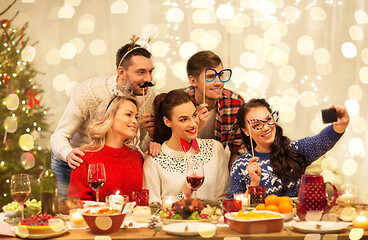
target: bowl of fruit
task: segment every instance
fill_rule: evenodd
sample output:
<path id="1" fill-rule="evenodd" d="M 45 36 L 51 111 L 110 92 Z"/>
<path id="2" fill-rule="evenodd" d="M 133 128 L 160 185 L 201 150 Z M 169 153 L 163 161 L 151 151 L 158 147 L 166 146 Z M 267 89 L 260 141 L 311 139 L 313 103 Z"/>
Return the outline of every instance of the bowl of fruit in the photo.
<path id="1" fill-rule="evenodd" d="M 283 214 L 285 217 L 284 221 L 288 221 L 293 219 L 295 212 L 293 206 L 293 202 L 291 198 L 287 196 L 284 196 L 280 197 L 276 195 L 272 194 L 273 195 L 268 195 L 265 199 L 265 203 L 258 204 L 256 208 L 257 211 L 270 211 Z"/>
<path id="2" fill-rule="evenodd" d="M 25 202 L 24 209 L 24 213 L 26 217 L 34 215 L 39 213 L 41 209 L 41 202 L 36 200 L 37 199 L 31 199 L 33 200 L 28 200 Z M 8 217 L 14 217 L 18 216 L 21 217 L 21 208 L 20 204 L 14 201 L 4 206 L 3 207 L 4 212 L 7 213 Z"/>
<path id="3" fill-rule="evenodd" d="M 106 208 L 94 209 L 89 209 L 85 211 L 82 212 L 82 215 L 85 221 L 90 229 L 92 233 L 99 234 L 108 234 L 113 233 L 118 231 L 124 220 L 126 215 L 126 213 L 121 213 L 121 211 L 120 210 L 104 207 Z"/>

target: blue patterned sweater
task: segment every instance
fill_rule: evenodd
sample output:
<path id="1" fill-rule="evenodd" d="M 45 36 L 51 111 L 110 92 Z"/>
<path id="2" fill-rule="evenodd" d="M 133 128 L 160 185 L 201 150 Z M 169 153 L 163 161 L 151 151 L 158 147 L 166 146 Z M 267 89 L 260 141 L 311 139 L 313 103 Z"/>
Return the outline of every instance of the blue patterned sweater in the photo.
<path id="1" fill-rule="evenodd" d="M 334 131 L 332 124 L 322 130 L 319 134 L 311 137 L 307 137 L 290 143 L 292 149 L 300 154 L 304 158 L 308 165 L 309 165 L 323 155 L 333 147 L 342 135 Z M 247 189 L 251 182 L 251 180 L 246 168 L 252 155 L 251 152 L 247 152 L 247 153 L 239 157 L 234 162 L 230 174 L 230 184 L 229 197 L 232 198 L 235 193 L 244 193 Z M 266 186 L 266 195 L 275 194 L 281 197 L 281 190 L 283 181 L 274 174 L 272 166 L 270 162 L 270 153 L 261 153 L 254 151 L 255 156 L 259 157 L 258 163 L 262 169 L 261 175 L 260 186 Z M 284 195 L 291 197 L 295 197 L 298 195 L 298 191 L 300 184 L 300 178 L 296 183 L 292 178 Z M 276 181 L 278 184 L 274 185 Z"/>

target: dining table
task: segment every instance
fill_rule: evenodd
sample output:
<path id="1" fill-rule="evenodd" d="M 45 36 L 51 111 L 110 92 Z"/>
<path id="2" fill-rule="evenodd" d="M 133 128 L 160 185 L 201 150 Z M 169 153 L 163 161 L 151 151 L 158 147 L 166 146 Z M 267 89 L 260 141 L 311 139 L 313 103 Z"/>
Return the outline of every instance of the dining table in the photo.
<path id="1" fill-rule="evenodd" d="M 210 236 L 203 236 L 199 235 L 195 236 L 179 236 L 166 233 L 164 230 L 160 230 L 155 235 L 155 230 L 145 227 L 141 227 L 137 228 L 133 227 L 125 228 L 120 228 L 117 232 L 106 235 L 100 235 L 92 233 L 89 228 L 77 229 L 71 228 L 66 232 L 60 236 L 51 238 L 53 239 L 68 240 L 92 240 L 125 239 L 135 240 L 144 239 L 150 240 L 159 239 L 202 239 L 206 238 L 211 239 L 232 240 L 249 239 L 265 240 L 286 239 L 294 240 L 301 239 L 326 239 L 330 240 L 345 239 L 355 239 L 348 236 L 353 226 L 349 226 L 344 230 L 337 233 L 304 233 L 297 231 L 289 224 L 284 227 L 282 231 L 278 232 L 255 234 L 242 234 L 230 228 L 225 224 L 217 224 L 215 233 Z M 0 240 L 13 240 L 18 238 L 0 236 Z M 368 230 L 365 230 L 362 237 L 359 239 L 368 239 Z"/>

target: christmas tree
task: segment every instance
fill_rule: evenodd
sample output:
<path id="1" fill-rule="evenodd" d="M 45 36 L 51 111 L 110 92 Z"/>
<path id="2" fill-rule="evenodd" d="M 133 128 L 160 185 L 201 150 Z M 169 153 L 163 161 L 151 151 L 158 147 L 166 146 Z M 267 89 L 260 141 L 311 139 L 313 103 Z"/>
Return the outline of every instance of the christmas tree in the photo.
<path id="1" fill-rule="evenodd" d="M 35 56 L 36 50 L 33 44 L 29 44 L 30 37 L 26 37 L 25 32 L 28 26 L 28 22 L 19 28 L 12 26 L 12 21 L 17 17 L 17 12 L 11 19 L 7 19 L 2 16 L 15 4 L 16 0 L 0 13 L 1 26 L 0 27 L 0 97 L 2 101 L 0 115 L 1 132 L 0 163 L 0 207 L 12 201 L 10 189 L 10 180 L 12 175 L 18 173 L 25 173 L 30 175 L 32 190 L 31 199 L 35 198 L 39 200 L 39 188 L 38 177 L 42 170 L 43 161 L 45 157 L 45 153 L 41 146 L 37 145 L 37 141 L 43 136 L 42 133 L 47 131 L 48 125 L 45 120 L 46 108 L 42 106 L 41 96 L 42 90 L 36 83 L 35 76 L 40 73 L 34 69 L 32 62 Z"/>

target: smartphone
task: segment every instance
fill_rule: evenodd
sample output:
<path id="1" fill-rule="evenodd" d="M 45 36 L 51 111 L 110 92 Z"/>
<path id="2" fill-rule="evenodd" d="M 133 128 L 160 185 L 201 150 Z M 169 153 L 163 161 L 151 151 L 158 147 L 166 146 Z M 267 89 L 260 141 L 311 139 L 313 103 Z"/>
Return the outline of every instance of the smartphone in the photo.
<path id="1" fill-rule="evenodd" d="M 321 110 L 323 123 L 329 123 L 336 122 L 337 120 L 337 114 L 335 109 L 331 108 L 327 109 L 325 109 Z"/>

